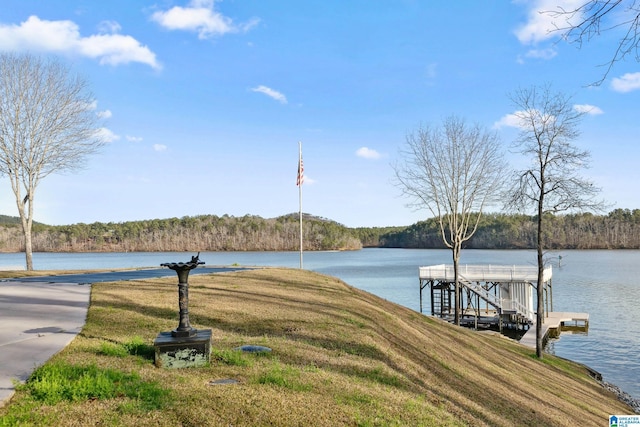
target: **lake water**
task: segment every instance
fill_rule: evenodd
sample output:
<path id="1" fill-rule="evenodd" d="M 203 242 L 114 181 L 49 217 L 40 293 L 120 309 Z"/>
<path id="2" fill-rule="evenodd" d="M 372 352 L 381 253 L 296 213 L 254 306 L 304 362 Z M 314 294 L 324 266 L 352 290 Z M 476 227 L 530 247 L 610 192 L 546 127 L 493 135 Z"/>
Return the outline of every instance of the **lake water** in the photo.
<path id="1" fill-rule="evenodd" d="M 559 339 L 550 341 L 547 351 L 587 365 L 600 372 L 606 381 L 615 384 L 636 398 L 640 398 L 640 277 L 640 251 L 564 251 L 548 254 L 553 266 L 553 311 L 585 312 L 590 314 L 589 334 L 573 334 L 563 333 Z M 418 266 L 451 263 L 451 253 L 447 250 L 383 249 L 377 248 L 346 252 L 304 252 L 304 268 L 340 278 L 349 284 L 419 312 L 419 289 Z M 82 253 L 76 254 L 34 253 L 34 265 L 36 269 L 81 269 L 147 267 L 167 262 L 189 261 L 191 253 L 162 252 L 158 253 Z M 199 257 L 209 265 L 227 265 L 299 267 L 299 252 L 206 252 Z M 510 251 L 480 250 L 467 250 L 462 252 L 462 264 L 535 265 L 535 252 L 526 250 Z M 0 254 L 0 266 L 24 265 L 24 254 Z M 429 304 L 427 290 L 424 305 L 426 311 Z M 558 256 L 562 256 L 561 266 L 558 268 Z"/>

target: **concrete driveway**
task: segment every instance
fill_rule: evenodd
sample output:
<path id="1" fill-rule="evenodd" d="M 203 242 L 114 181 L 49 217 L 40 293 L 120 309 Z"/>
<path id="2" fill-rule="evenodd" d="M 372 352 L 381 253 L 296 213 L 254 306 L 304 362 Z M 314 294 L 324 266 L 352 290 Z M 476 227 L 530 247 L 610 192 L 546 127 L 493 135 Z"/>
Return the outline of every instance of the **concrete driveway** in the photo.
<path id="1" fill-rule="evenodd" d="M 25 381 L 37 366 L 41 365 L 71 342 L 81 330 L 85 322 L 90 298 L 90 285 L 80 285 L 72 283 L 2 282 L 0 288 L 0 407 L 14 394 L 14 380 Z"/>

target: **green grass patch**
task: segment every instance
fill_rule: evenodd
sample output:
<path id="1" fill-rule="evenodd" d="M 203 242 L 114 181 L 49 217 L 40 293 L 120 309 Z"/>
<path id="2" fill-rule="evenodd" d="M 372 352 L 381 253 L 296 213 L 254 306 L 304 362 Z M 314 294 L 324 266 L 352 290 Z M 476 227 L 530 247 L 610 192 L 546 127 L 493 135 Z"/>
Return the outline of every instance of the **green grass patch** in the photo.
<path id="1" fill-rule="evenodd" d="M 129 374 L 110 369 L 100 369 L 94 365 L 84 366 L 76 366 L 63 363 L 51 363 L 38 368 L 24 385 L 20 385 L 18 389 L 27 391 L 35 401 L 39 401 L 49 405 L 54 405 L 63 401 L 73 402 L 98 399 L 110 399 L 118 397 L 124 397 L 134 400 L 140 409 L 149 410 L 162 409 L 165 405 L 168 392 L 155 383 L 142 381 L 137 374 Z"/>
<path id="2" fill-rule="evenodd" d="M 377 367 L 372 369 L 359 372 L 359 376 L 366 379 L 376 382 L 380 384 L 386 385 L 394 387 L 403 387 L 404 385 L 402 378 L 397 375 L 386 373 L 381 367 Z"/>
<path id="3" fill-rule="evenodd" d="M 16 403 L 12 403 L 8 412 L 0 417 L 0 427 L 29 426 L 35 426 L 50 425 L 53 423 L 52 416 L 43 414 L 40 410 L 40 404 L 32 399 L 24 399 Z"/>
<path id="4" fill-rule="evenodd" d="M 155 355 L 155 349 L 153 346 L 146 344 L 141 337 L 134 337 L 124 343 L 101 342 L 97 352 L 98 354 L 108 356 L 123 358 L 130 355 L 143 357 L 145 359 L 153 360 Z"/>
<path id="5" fill-rule="evenodd" d="M 552 366 L 575 378 L 582 378 L 587 376 L 586 368 L 572 361 L 557 357 L 545 355 L 541 361 L 548 366 Z"/>
<path id="6" fill-rule="evenodd" d="M 153 360 L 155 356 L 155 350 L 154 346 L 147 344 L 140 336 L 135 336 L 123 344 L 123 346 L 130 355 L 143 357 L 145 359 Z"/>
<path id="7" fill-rule="evenodd" d="M 129 355 L 128 351 L 121 345 L 108 342 L 101 342 L 98 350 L 97 351 L 98 354 L 107 356 L 124 358 Z"/>
<path id="8" fill-rule="evenodd" d="M 344 319 L 346 322 L 355 326 L 359 328 L 365 328 L 366 324 L 365 323 L 361 321 L 351 317 L 348 317 Z"/>
<path id="9" fill-rule="evenodd" d="M 354 406 L 369 405 L 375 402 L 374 398 L 369 395 L 364 393 L 360 391 L 355 391 L 350 393 L 342 393 L 336 396 L 335 399 L 337 403 L 342 404 Z"/>
<path id="10" fill-rule="evenodd" d="M 253 362 L 250 358 L 245 355 L 242 351 L 225 349 L 212 349 L 212 359 L 221 363 L 232 366 L 239 366 L 243 367 L 252 366 Z"/>
<path id="11" fill-rule="evenodd" d="M 275 363 L 264 372 L 259 375 L 257 379 L 257 383 L 262 384 L 273 385 L 295 391 L 309 391 L 313 388 L 310 384 L 306 384 L 300 381 L 301 372 L 297 368 L 287 365 L 282 365 L 279 363 Z"/>

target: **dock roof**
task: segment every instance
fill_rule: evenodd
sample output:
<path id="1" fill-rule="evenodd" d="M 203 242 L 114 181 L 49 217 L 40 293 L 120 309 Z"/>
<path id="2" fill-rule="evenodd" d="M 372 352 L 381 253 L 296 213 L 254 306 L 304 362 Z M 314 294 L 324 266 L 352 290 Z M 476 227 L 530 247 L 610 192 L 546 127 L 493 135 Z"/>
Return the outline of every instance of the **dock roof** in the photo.
<path id="1" fill-rule="evenodd" d="M 480 281 L 485 282 L 518 282 L 537 283 L 538 271 L 537 266 L 515 265 L 459 265 L 459 276 L 467 281 L 476 282 Z M 452 265 L 439 264 L 430 266 L 419 267 L 420 280 L 429 280 L 450 281 L 454 281 L 454 270 Z M 543 272 L 543 282 L 549 282 L 552 277 L 552 266 L 547 266 Z"/>

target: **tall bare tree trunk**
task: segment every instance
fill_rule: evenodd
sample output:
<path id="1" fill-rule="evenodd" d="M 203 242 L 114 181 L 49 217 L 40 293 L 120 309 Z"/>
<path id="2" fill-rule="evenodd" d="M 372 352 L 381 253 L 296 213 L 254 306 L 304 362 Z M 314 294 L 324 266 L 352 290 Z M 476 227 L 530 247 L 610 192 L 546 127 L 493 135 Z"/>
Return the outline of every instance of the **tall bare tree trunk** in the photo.
<path id="1" fill-rule="evenodd" d="M 454 316 L 455 324 L 460 326 L 461 305 L 460 296 L 461 295 L 460 291 L 459 270 L 459 263 L 461 248 L 456 244 L 452 249 L 452 253 L 454 273 L 455 292 L 454 299 L 455 309 Z"/>
<path id="2" fill-rule="evenodd" d="M 543 345 L 542 326 L 544 322 L 543 288 L 544 284 L 544 271 L 543 248 L 543 236 L 542 232 L 543 228 L 543 216 L 544 212 L 543 208 L 544 204 L 544 195 L 542 192 L 538 204 L 537 238 L 537 262 L 538 266 L 537 285 L 537 302 L 536 325 L 536 354 L 538 358 L 543 359 Z"/>
<path id="3" fill-rule="evenodd" d="M 26 270 L 30 271 L 34 269 L 33 266 L 32 247 L 32 243 L 31 224 L 30 226 L 31 221 L 28 221 L 28 224 L 26 226 L 23 224 L 24 237 L 25 241 L 25 248 L 26 266 Z"/>
<path id="4" fill-rule="evenodd" d="M 33 209 L 29 194 L 23 199 L 19 198 L 21 197 L 19 189 L 16 192 L 16 189 L 19 184 L 14 185 L 14 191 L 16 195 L 16 201 L 24 237 L 24 244 L 26 263 L 26 270 L 30 271 L 33 270 L 32 243 L 32 237 Z"/>

